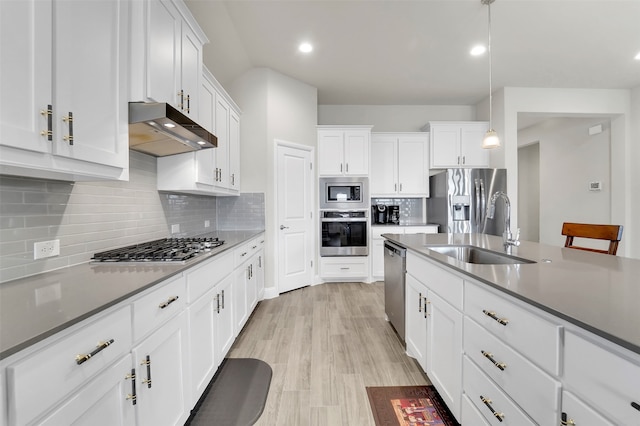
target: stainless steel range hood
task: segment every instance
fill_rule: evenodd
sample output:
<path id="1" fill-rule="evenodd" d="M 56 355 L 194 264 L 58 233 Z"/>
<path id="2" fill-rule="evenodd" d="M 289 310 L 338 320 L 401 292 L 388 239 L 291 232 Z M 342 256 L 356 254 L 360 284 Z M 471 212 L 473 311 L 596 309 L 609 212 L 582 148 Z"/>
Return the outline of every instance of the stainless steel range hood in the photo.
<path id="1" fill-rule="evenodd" d="M 172 106 L 166 103 L 136 102 L 129 102 L 129 143 L 130 149 L 159 157 L 217 147 L 217 137 L 209 132 L 197 123 Z"/>

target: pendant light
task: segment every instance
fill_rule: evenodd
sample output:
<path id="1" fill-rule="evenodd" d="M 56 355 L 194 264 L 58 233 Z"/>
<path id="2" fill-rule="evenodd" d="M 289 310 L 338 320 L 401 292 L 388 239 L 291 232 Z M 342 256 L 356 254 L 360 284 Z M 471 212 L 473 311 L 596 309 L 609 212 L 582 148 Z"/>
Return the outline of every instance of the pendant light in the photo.
<path id="1" fill-rule="evenodd" d="M 491 41 L 491 4 L 496 0 L 481 0 L 481 3 L 488 6 L 488 46 L 489 68 L 489 129 L 486 133 L 482 141 L 482 148 L 489 149 L 500 147 L 500 140 L 498 137 L 497 133 L 492 126 L 492 64 Z"/>

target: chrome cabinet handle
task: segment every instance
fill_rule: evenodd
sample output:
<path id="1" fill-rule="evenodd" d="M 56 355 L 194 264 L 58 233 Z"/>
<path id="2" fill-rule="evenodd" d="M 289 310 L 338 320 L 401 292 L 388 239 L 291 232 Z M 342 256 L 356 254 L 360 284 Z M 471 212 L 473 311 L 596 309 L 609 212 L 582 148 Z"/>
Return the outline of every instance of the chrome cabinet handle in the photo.
<path id="1" fill-rule="evenodd" d="M 289 229 L 289 228 L 288 226 L 280 225 L 280 230 Z"/>
<path id="2" fill-rule="evenodd" d="M 484 397 L 480 394 L 480 398 L 483 403 L 487 406 L 493 415 L 493 416 L 497 418 L 499 422 L 502 422 L 504 417 L 504 413 L 500 412 L 498 412 L 492 407 L 491 403 L 492 403 L 491 399 Z"/>
<path id="3" fill-rule="evenodd" d="M 498 322 L 500 324 L 505 326 L 507 325 L 509 321 L 506 319 L 497 317 L 495 312 L 486 310 L 481 311 L 486 315 Z"/>
<path id="4" fill-rule="evenodd" d="M 160 304 L 158 308 L 163 309 L 167 307 L 172 303 L 179 299 L 179 296 L 173 296 L 166 301 Z"/>
<path id="5" fill-rule="evenodd" d="M 190 95 L 187 95 L 187 105 L 186 112 L 189 113 L 190 113 Z"/>
<path id="6" fill-rule="evenodd" d="M 348 163 L 346 163 L 346 171 L 348 174 L 349 170 Z"/>
<path id="7" fill-rule="evenodd" d="M 178 105 L 180 109 L 184 109 L 184 91 L 182 90 L 181 89 L 179 93 L 178 91 L 178 95 L 180 98 L 179 105 Z"/>
<path id="8" fill-rule="evenodd" d="M 432 314 L 428 313 L 428 309 L 427 305 L 431 303 L 430 302 L 428 299 L 429 298 L 424 297 L 424 316 L 425 320 L 428 316 L 432 316 L 430 315 Z"/>
<path id="9" fill-rule="evenodd" d="M 493 354 L 492 353 L 481 350 L 482 355 L 493 363 L 496 367 L 502 371 L 506 370 L 506 364 L 504 363 L 498 362 L 493 358 Z"/>
<path id="10" fill-rule="evenodd" d="M 223 309 L 225 309 L 225 301 L 224 303 L 225 298 L 224 294 L 224 290 L 221 291 L 222 308 Z"/>
<path id="11" fill-rule="evenodd" d="M 46 110 L 42 110 L 41 109 L 40 114 L 47 117 L 47 128 L 46 132 L 44 129 L 40 134 L 43 136 L 46 136 L 48 141 L 52 141 L 52 124 L 53 116 L 52 105 L 48 104 Z"/>
<path id="12" fill-rule="evenodd" d="M 73 129 L 73 113 L 69 111 L 68 115 L 63 117 L 62 119 L 63 121 L 68 123 L 69 133 L 68 135 L 63 136 L 63 140 L 69 142 L 69 145 L 73 145 L 74 140 Z"/>
<path id="13" fill-rule="evenodd" d="M 80 354 L 76 355 L 76 361 L 77 365 L 80 365 L 87 361 L 100 352 L 109 346 L 114 343 L 114 339 L 110 339 L 105 341 L 99 342 L 94 350 L 87 354 Z"/>
<path id="14" fill-rule="evenodd" d="M 418 312 L 422 312 L 422 293 L 419 293 L 419 307 Z"/>
<path id="15" fill-rule="evenodd" d="M 630 405 L 635 409 L 639 411 L 640 411 L 640 404 L 634 401 L 632 401 Z"/>
<path id="16" fill-rule="evenodd" d="M 220 313 L 220 293 L 216 294 L 216 313 Z"/>

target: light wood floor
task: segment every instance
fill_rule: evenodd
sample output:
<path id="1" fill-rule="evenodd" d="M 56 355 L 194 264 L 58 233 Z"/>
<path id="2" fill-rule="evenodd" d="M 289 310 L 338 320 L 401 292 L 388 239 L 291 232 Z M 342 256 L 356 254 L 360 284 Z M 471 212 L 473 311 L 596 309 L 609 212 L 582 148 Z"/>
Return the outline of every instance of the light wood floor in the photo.
<path id="1" fill-rule="evenodd" d="M 365 386 L 380 386 L 424 385 L 429 383 L 413 359 L 407 356 L 396 334 L 384 318 L 384 290 L 382 281 L 373 284 L 357 283 L 328 283 L 296 290 L 261 302 L 234 344 L 228 356 L 236 358 L 246 357 L 262 359 L 272 367 L 273 374 L 266 407 L 257 425 L 264 426 L 343 425 L 347 426 L 374 425 Z"/>

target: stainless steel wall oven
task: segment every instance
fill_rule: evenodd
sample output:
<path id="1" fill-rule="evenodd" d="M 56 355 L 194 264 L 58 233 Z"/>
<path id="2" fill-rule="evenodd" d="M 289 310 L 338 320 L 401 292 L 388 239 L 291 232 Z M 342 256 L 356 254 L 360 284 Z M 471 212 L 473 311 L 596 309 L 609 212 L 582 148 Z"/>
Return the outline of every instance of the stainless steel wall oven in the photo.
<path id="1" fill-rule="evenodd" d="M 368 229 L 367 210 L 337 211 L 333 210 L 320 212 L 320 229 L 321 237 L 320 256 L 368 256 Z"/>

